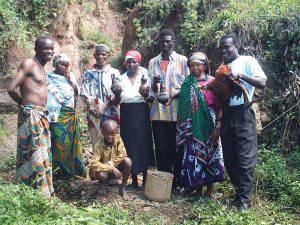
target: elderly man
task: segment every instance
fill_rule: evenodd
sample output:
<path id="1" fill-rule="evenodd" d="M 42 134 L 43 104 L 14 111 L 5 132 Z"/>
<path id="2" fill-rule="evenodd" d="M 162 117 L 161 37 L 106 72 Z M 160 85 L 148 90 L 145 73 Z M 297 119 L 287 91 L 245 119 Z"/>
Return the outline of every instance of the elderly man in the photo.
<path id="1" fill-rule="evenodd" d="M 52 59 L 54 51 L 54 47 L 53 42 L 50 37 L 43 36 L 36 39 L 35 44 L 35 49 L 36 55 L 32 58 L 27 58 L 22 61 L 15 77 L 8 88 L 8 93 L 13 100 L 20 105 L 18 124 L 18 137 L 17 158 L 16 175 L 18 180 L 24 183 L 40 190 L 44 195 L 49 196 L 53 193 L 52 176 L 51 153 L 50 149 L 51 143 L 50 139 L 49 124 L 46 115 L 47 92 L 46 79 L 44 69 L 44 65 Z"/>
<path id="2" fill-rule="evenodd" d="M 88 70 L 83 74 L 83 84 L 82 88 L 81 95 L 85 97 L 85 101 L 87 108 L 87 114 L 88 128 L 90 133 L 92 145 L 94 150 L 95 145 L 99 139 L 100 135 L 100 124 L 102 120 L 109 119 L 119 120 L 119 112 L 117 107 L 113 106 L 112 102 L 114 95 L 111 89 L 112 83 L 112 79 L 120 77 L 120 72 L 116 69 L 112 68 L 108 61 L 110 54 L 110 50 L 108 46 L 104 44 L 100 44 L 95 46 L 94 56 L 97 62 Z"/>
<path id="3" fill-rule="evenodd" d="M 242 94 L 238 96 L 236 95 L 230 97 L 229 106 L 225 108 L 222 120 L 222 126 L 221 139 L 223 150 L 225 166 L 231 181 L 236 190 L 236 198 L 232 203 L 242 211 L 248 208 L 251 204 L 251 198 L 253 190 L 254 180 L 254 172 L 258 154 L 258 149 L 256 129 L 256 123 L 255 114 L 251 106 L 246 100 L 247 98 L 251 103 L 255 88 L 265 88 L 267 77 L 258 63 L 256 59 L 250 56 L 240 56 L 237 47 L 237 40 L 235 36 L 229 35 L 225 35 L 220 40 L 219 45 L 223 56 L 224 64 L 228 64 L 233 72 L 229 75 L 231 79 L 240 81 L 246 91 L 247 97 Z"/>

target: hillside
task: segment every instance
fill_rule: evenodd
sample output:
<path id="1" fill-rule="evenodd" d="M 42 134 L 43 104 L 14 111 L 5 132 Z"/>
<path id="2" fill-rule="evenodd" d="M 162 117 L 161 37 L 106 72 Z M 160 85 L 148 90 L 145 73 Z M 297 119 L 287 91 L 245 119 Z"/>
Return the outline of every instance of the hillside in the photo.
<path id="1" fill-rule="evenodd" d="M 0 224 L 252 224 L 300 224 L 300 100 L 300 0 L 220 1 L 179 0 L 175 1 L 153 0 L 23 0 L 0 0 L 0 188 Z M 217 44 L 220 37 L 226 33 L 234 33 L 239 37 L 240 53 L 256 56 L 268 76 L 268 83 L 265 90 L 257 93 L 257 122 L 261 122 L 259 139 L 260 143 L 254 195 L 254 205 L 249 211 L 242 213 L 227 205 L 226 200 L 234 197 L 234 190 L 229 181 L 217 184 L 212 199 L 197 196 L 185 197 L 178 192 L 173 193 L 170 201 L 163 203 L 154 202 L 146 199 L 142 188 L 129 188 L 129 194 L 134 198 L 133 202 L 124 201 L 117 193 L 117 185 L 121 181 L 112 181 L 105 186 L 106 194 L 99 193 L 97 183 L 80 179 L 55 183 L 56 196 L 49 201 L 29 188 L 14 184 L 17 120 L 17 106 L 6 94 L 6 85 L 15 74 L 19 64 L 23 58 L 34 55 L 33 44 L 36 37 L 45 34 L 51 35 L 55 42 L 55 53 L 67 53 L 71 59 L 71 66 L 80 84 L 83 70 L 94 61 L 92 54 L 95 43 L 107 43 L 112 48 L 111 63 L 120 70 L 123 63 L 124 52 L 133 48 L 143 53 L 143 66 L 147 67 L 149 59 L 158 54 L 157 33 L 161 28 L 172 28 L 176 34 L 176 51 L 186 55 L 197 50 L 205 51 L 209 57 L 212 74 L 220 63 L 220 57 Z M 91 149 L 83 106 L 80 101 L 78 106 L 81 141 L 85 150 Z M 47 72 L 53 69 L 50 62 L 46 67 Z"/>

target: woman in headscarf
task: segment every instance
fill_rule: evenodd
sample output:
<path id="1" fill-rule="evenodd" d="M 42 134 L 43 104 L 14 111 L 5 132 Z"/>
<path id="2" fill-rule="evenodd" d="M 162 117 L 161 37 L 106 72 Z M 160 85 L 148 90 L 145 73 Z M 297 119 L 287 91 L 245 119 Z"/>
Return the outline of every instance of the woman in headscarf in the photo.
<path id="1" fill-rule="evenodd" d="M 48 118 L 50 124 L 51 138 L 51 144 L 54 175 L 59 178 L 71 178 L 76 175 L 83 176 L 85 175 L 85 168 L 83 160 L 82 150 L 79 138 L 79 133 L 76 109 L 76 103 L 78 92 L 75 76 L 69 71 L 70 60 L 66 54 L 59 54 L 53 58 L 53 67 L 56 69 L 52 72 L 48 73 L 46 77 L 47 81 L 48 97 L 47 103 L 48 113 L 49 111 Z"/>
<path id="2" fill-rule="evenodd" d="M 150 110 L 148 102 L 153 101 L 153 95 L 149 92 L 151 85 L 148 70 L 140 66 L 141 60 L 141 54 L 137 51 L 131 50 L 126 53 L 125 62 L 127 72 L 122 75 L 120 81 L 122 91 L 120 95 L 120 126 L 121 136 L 124 142 L 127 153 L 132 162 L 132 183 L 136 188 L 138 185 L 137 175 L 143 172 L 143 185 L 145 184 L 148 166 L 154 166 L 154 157 L 150 119 Z"/>
<path id="3" fill-rule="evenodd" d="M 206 90 L 204 87 L 214 79 L 209 73 L 208 58 L 203 52 L 196 52 L 188 59 L 188 63 L 191 73 L 185 80 L 182 85 L 181 89 L 178 113 L 178 126 L 177 145 L 184 147 L 184 154 L 181 171 L 181 176 L 184 186 L 186 195 L 196 190 L 202 193 L 202 186 L 208 186 L 205 195 L 211 197 L 212 193 L 213 183 L 224 180 L 224 168 L 222 150 L 220 139 L 220 132 L 222 112 L 221 104 L 212 91 Z"/>

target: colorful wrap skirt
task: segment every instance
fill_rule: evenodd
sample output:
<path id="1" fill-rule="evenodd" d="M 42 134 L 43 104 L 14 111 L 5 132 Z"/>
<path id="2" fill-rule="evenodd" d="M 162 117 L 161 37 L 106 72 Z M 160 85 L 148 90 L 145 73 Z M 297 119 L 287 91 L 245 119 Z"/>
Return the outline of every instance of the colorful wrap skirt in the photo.
<path id="1" fill-rule="evenodd" d="M 180 133 L 183 138 L 182 139 L 184 150 L 184 154 L 182 162 L 181 175 L 181 179 L 186 189 L 195 190 L 199 189 L 204 186 L 210 184 L 217 182 L 225 181 L 225 170 L 223 158 L 222 147 L 220 139 L 218 145 L 214 146 L 210 138 L 205 144 L 199 140 L 192 135 L 192 121 L 193 120 L 189 119 L 183 123 L 180 128 Z M 210 113 L 215 123 L 215 113 L 212 108 L 208 108 Z"/>
<path id="2" fill-rule="evenodd" d="M 50 196 L 54 192 L 52 180 L 52 161 L 50 135 L 49 124 L 46 116 L 47 112 L 45 107 L 35 106 L 29 104 L 20 108 L 18 116 L 18 138 L 17 155 L 16 176 L 18 181 L 37 189 L 46 196 Z"/>
<path id="3" fill-rule="evenodd" d="M 50 123 L 51 137 L 51 145 L 53 161 L 53 168 L 54 174 L 61 178 L 71 178 L 76 175 L 83 176 L 85 171 L 85 168 L 83 160 L 82 148 L 80 143 L 79 136 L 78 122 L 77 115 L 74 109 L 67 107 L 62 106 L 57 121 L 53 123 Z"/>

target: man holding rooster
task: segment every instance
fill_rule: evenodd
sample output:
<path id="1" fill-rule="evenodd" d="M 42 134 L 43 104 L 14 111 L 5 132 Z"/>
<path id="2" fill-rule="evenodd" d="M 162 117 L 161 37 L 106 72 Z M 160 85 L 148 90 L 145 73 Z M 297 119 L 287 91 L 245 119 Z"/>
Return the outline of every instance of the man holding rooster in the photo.
<path id="1" fill-rule="evenodd" d="M 236 190 L 236 197 L 231 203 L 240 210 L 243 211 L 251 206 L 251 198 L 253 190 L 254 180 L 254 172 L 258 154 L 258 150 L 255 113 L 251 107 L 251 103 L 255 88 L 263 89 L 266 84 L 267 78 L 257 60 L 251 56 L 243 56 L 239 55 L 237 45 L 237 40 L 235 36 L 231 35 L 225 35 L 220 40 L 219 46 L 222 53 L 224 64 L 229 66 L 231 71 L 229 75 L 230 80 L 237 81 L 244 90 L 236 91 L 233 92 L 229 100 L 229 104 L 224 111 L 222 119 L 222 127 L 221 138 L 223 150 L 225 166 L 231 181 Z"/>

